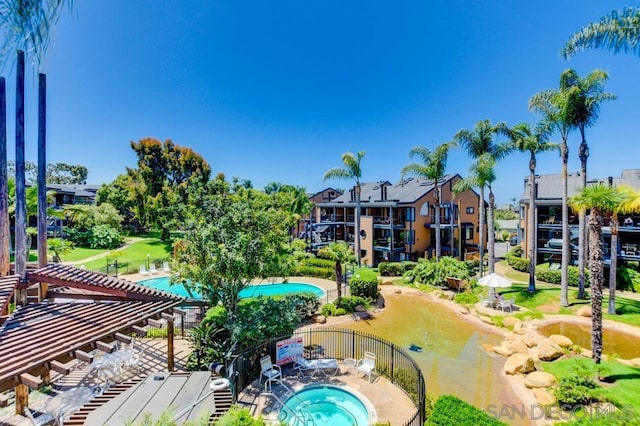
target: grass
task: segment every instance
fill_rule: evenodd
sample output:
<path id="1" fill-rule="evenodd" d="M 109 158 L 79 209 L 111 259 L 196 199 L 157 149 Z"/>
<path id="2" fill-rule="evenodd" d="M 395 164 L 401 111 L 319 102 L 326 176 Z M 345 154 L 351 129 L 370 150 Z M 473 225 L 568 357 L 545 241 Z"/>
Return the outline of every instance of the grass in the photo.
<path id="1" fill-rule="evenodd" d="M 86 263 L 85 267 L 90 270 L 106 272 L 107 264 L 113 264 L 117 258 L 119 269 L 119 273 L 130 273 L 137 272 L 141 264 L 146 266 L 147 258 L 161 267 L 161 262 L 165 261 L 171 258 L 172 252 L 172 243 L 162 241 L 157 238 L 147 238 L 134 243 L 125 249 L 110 251 L 107 256 Z"/>
<path id="2" fill-rule="evenodd" d="M 626 366 L 617 362 L 602 361 L 600 369 L 600 376 L 605 383 L 602 387 L 602 393 L 607 399 L 618 407 L 632 407 L 636 413 L 640 413 L 640 400 L 638 397 L 640 390 L 640 368 Z M 543 370 L 552 374 L 559 380 L 564 377 L 574 376 L 581 371 L 592 371 L 595 376 L 596 368 L 592 361 L 588 359 L 580 357 L 576 357 L 563 360 L 542 363 Z"/>
<path id="3" fill-rule="evenodd" d="M 79 247 L 75 248 L 67 254 L 62 257 L 64 261 L 74 262 L 110 251 L 106 249 L 93 248 Z"/>

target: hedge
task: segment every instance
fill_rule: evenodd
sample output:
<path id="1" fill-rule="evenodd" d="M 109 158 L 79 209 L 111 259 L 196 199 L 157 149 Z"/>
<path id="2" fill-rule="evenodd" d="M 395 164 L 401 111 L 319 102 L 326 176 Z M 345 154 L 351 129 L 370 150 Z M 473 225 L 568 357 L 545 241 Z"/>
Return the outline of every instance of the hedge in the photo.
<path id="1" fill-rule="evenodd" d="M 417 266 L 417 262 L 407 261 L 401 262 L 381 262 L 378 266 L 378 270 L 381 276 L 401 276 L 404 272 L 412 270 Z"/>
<path id="2" fill-rule="evenodd" d="M 375 272 L 365 268 L 355 270 L 353 275 L 350 279 L 349 284 L 351 295 L 357 296 L 376 301 L 378 298 L 378 280 L 377 275 Z"/>
<path id="3" fill-rule="evenodd" d="M 435 402 L 431 415 L 424 425 L 453 425 L 464 426 L 487 425 L 491 426 L 496 425 L 506 425 L 479 409 L 451 395 L 443 395 Z"/>

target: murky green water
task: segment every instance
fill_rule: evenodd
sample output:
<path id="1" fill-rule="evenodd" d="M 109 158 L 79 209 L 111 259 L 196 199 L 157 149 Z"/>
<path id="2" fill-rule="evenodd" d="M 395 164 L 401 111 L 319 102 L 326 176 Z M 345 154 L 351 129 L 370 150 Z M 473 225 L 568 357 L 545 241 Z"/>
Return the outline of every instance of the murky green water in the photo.
<path id="1" fill-rule="evenodd" d="M 521 404 L 512 393 L 503 376 L 502 369 L 505 361 L 503 357 L 488 354 L 479 346 L 483 343 L 498 345 L 502 340 L 500 336 L 482 331 L 462 319 L 459 315 L 436 303 L 430 301 L 426 295 L 398 295 L 392 294 L 385 297 L 387 308 L 373 319 L 350 324 L 349 328 L 378 335 L 407 349 L 413 344 L 423 347 L 423 352 L 408 351 L 420 366 L 426 381 L 427 391 L 435 395 L 451 394 L 489 412 L 499 413 L 503 404 Z M 502 420 L 510 424 L 527 423 L 522 421 L 510 421 L 506 418 Z"/>
<path id="2" fill-rule="evenodd" d="M 638 337 L 631 334 L 620 331 L 605 328 L 603 335 L 603 353 L 608 355 L 615 354 L 624 359 L 630 359 L 640 357 L 640 346 Z M 591 325 L 581 324 L 558 322 L 539 327 L 538 331 L 545 336 L 549 336 L 553 334 L 560 334 L 566 336 L 579 346 L 587 349 L 591 349 Z"/>

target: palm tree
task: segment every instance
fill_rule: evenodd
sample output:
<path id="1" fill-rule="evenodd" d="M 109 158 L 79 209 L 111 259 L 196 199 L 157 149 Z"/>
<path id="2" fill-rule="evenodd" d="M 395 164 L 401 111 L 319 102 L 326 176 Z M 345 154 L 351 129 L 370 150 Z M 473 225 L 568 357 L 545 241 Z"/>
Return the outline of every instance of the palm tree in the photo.
<path id="1" fill-rule="evenodd" d="M 0 244 L 0 277 L 8 275 L 10 271 L 10 251 L 9 247 L 10 241 L 10 230 L 8 210 L 9 203 L 8 200 L 8 184 L 7 161 L 7 141 L 6 108 L 6 85 L 4 77 L 0 77 L 0 240 L 3 240 Z"/>
<path id="2" fill-rule="evenodd" d="M 527 224 L 527 251 L 529 259 L 529 282 L 528 291 L 531 293 L 535 292 L 535 270 L 536 264 L 535 241 L 535 172 L 537 164 L 536 159 L 536 154 L 547 151 L 559 149 L 557 144 L 548 142 L 550 131 L 549 127 L 543 124 L 539 124 L 533 129 L 526 123 L 522 123 L 513 127 L 509 132 L 509 137 L 514 147 L 521 152 L 527 152 L 530 154 L 529 165 L 530 174 L 528 182 L 529 186 L 529 202 Z"/>
<path id="3" fill-rule="evenodd" d="M 484 154 L 489 154 L 496 161 L 502 159 L 509 151 L 507 146 L 503 144 L 496 144 L 494 140 L 495 135 L 499 133 L 506 133 L 507 128 L 506 124 L 502 122 L 495 125 L 491 124 L 490 120 L 486 119 L 476 123 L 473 130 L 464 129 L 457 132 L 454 138 L 455 143 L 463 147 L 470 157 L 477 160 Z M 478 248 L 481 261 L 480 264 L 480 274 L 482 277 L 483 271 L 483 267 L 485 236 L 485 200 L 484 193 L 485 185 L 480 185 L 479 216 L 479 244 Z M 489 247 L 493 250 L 493 244 Z M 491 252 L 490 257 L 495 256 Z"/>
<path id="4" fill-rule="evenodd" d="M 567 105 L 570 109 L 569 115 L 574 126 L 579 129 L 581 136 L 581 141 L 579 149 L 579 158 L 581 162 L 581 188 L 587 187 L 587 163 L 589 151 L 585 136 L 585 129 L 593 124 L 597 119 L 601 102 L 615 99 L 615 95 L 604 92 L 604 84 L 609 78 L 607 73 L 601 70 L 594 70 L 584 78 L 580 77 L 575 70 L 569 69 L 564 72 L 567 82 L 572 85 L 568 90 L 569 100 Z M 579 257 L 578 261 L 579 277 L 578 299 L 585 299 L 584 283 L 585 279 L 585 253 L 586 247 L 585 212 L 579 212 Z"/>
<path id="5" fill-rule="evenodd" d="M 601 18 L 599 22 L 589 24 L 571 36 L 561 50 L 561 54 L 566 58 L 573 56 L 577 51 L 603 48 L 617 53 L 622 52 L 631 52 L 636 54 L 640 54 L 640 8 L 636 7 L 629 7 L 625 9 L 617 11 L 613 11 L 609 14 Z"/>
<path id="6" fill-rule="evenodd" d="M 342 274 L 342 266 L 352 262 L 355 260 L 355 256 L 346 242 L 332 242 L 327 246 L 319 250 L 318 256 L 331 259 L 335 261 L 336 286 L 337 292 L 337 303 L 339 303 L 341 296 L 343 272 Z"/>
<path id="7" fill-rule="evenodd" d="M 590 210 L 588 223 L 589 239 L 589 261 L 592 316 L 592 345 L 593 359 L 596 364 L 600 364 L 602 352 L 603 339 L 602 308 L 604 273 L 604 262 L 602 244 L 602 231 L 603 215 L 614 211 L 624 200 L 624 195 L 619 189 L 601 184 L 595 184 L 587 187 L 569 200 L 571 206 L 580 211 Z"/>
<path id="8" fill-rule="evenodd" d="M 562 164 L 562 258 L 560 304 L 565 307 L 569 305 L 568 298 L 568 267 L 571 256 L 569 226 L 568 201 L 568 135 L 573 126 L 569 112 L 568 103 L 568 84 L 563 73 L 560 80 L 560 88 L 556 90 L 548 90 L 537 93 L 529 100 L 529 108 L 543 116 L 543 123 L 558 132 L 561 138 L 560 153 Z"/>
<path id="9" fill-rule="evenodd" d="M 408 174 L 417 176 L 434 181 L 435 215 L 435 231 L 436 259 L 439 260 L 441 255 L 441 231 L 440 212 L 441 196 L 439 182 L 445 175 L 446 166 L 449 149 L 456 145 L 452 142 L 448 142 L 440 145 L 432 151 L 425 147 L 414 147 L 409 153 L 410 157 L 419 156 L 423 163 L 412 163 L 404 167 L 401 172 L 403 176 Z"/>
<path id="10" fill-rule="evenodd" d="M 355 154 L 348 152 L 342 153 L 342 160 L 344 164 L 345 168 L 333 168 L 325 172 L 322 180 L 326 180 L 334 178 L 341 179 L 353 179 L 355 183 L 356 208 L 355 215 L 355 245 L 357 262 L 358 266 L 361 266 L 361 243 L 360 226 L 361 204 L 361 184 L 360 180 L 362 175 L 361 168 L 361 161 L 365 154 L 365 151 L 360 151 Z"/>

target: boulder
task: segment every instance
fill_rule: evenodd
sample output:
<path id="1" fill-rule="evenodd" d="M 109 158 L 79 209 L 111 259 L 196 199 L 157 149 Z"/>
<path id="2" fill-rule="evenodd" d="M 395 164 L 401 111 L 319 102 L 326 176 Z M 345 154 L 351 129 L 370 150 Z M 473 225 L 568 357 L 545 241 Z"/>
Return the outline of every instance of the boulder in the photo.
<path id="1" fill-rule="evenodd" d="M 358 305 L 355 307 L 355 311 L 358 312 L 366 312 L 367 310 L 365 306 L 363 305 Z"/>
<path id="2" fill-rule="evenodd" d="M 629 360 L 630 364 L 635 367 L 640 367 L 640 358 L 634 358 Z"/>
<path id="3" fill-rule="evenodd" d="M 515 340 L 518 336 L 514 333 L 512 331 L 508 331 L 503 334 L 504 339 L 509 340 Z"/>
<path id="4" fill-rule="evenodd" d="M 482 343 L 481 346 L 486 352 L 492 352 L 493 350 L 493 345 L 486 343 Z"/>
<path id="5" fill-rule="evenodd" d="M 385 279 L 387 280 L 383 280 L 380 284 L 381 285 L 393 285 L 393 281 L 389 279 Z"/>
<path id="6" fill-rule="evenodd" d="M 533 359 L 528 356 L 529 355 L 519 353 L 515 353 L 510 356 L 505 363 L 504 368 L 504 373 L 512 375 L 521 373 L 524 374 L 529 373 L 535 371 L 535 367 Z"/>
<path id="7" fill-rule="evenodd" d="M 549 339 L 562 348 L 568 348 L 572 346 L 573 342 L 567 337 L 563 335 L 558 334 L 554 334 L 549 337 Z"/>
<path id="8" fill-rule="evenodd" d="M 502 346 L 494 346 L 493 349 L 494 352 L 500 355 L 506 356 L 507 357 L 511 355 L 512 355 L 512 351 L 508 347 Z"/>
<path id="9" fill-rule="evenodd" d="M 402 292 L 402 290 L 401 289 L 397 289 L 393 292 L 396 294 L 401 294 Z"/>
<path id="10" fill-rule="evenodd" d="M 464 315 L 469 314 L 469 309 L 467 307 L 463 306 L 458 306 L 457 309 L 458 313 L 459 313 Z"/>
<path id="11" fill-rule="evenodd" d="M 593 352 L 590 350 L 585 349 L 581 348 L 580 354 L 584 357 L 588 358 L 592 358 L 593 356 Z"/>
<path id="12" fill-rule="evenodd" d="M 592 311 L 591 306 L 587 305 L 581 307 L 576 311 L 576 315 L 584 317 L 591 317 L 592 315 Z"/>
<path id="13" fill-rule="evenodd" d="M 535 371 L 525 376 L 525 386 L 528 388 L 546 388 L 551 386 L 556 383 L 555 377 L 549 373 L 540 371 Z"/>
<path id="14" fill-rule="evenodd" d="M 317 314 L 318 315 L 314 315 L 312 318 L 315 323 L 323 324 L 327 322 L 327 318 L 323 315 Z"/>
<path id="15" fill-rule="evenodd" d="M 527 334 L 522 337 L 522 341 L 530 348 L 537 346 L 540 339 L 541 338 L 537 336 L 532 334 Z"/>
<path id="16" fill-rule="evenodd" d="M 552 361 L 559 358 L 564 354 L 562 348 L 549 339 L 545 339 L 539 343 L 537 348 L 538 358 L 543 361 Z"/>
<path id="17" fill-rule="evenodd" d="M 550 406 L 556 404 L 557 400 L 555 396 L 548 392 L 544 389 L 540 388 L 533 388 L 532 391 L 538 403 L 542 406 Z"/>
<path id="18" fill-rule="evenodd" d="M 507 317 L 503 319 L 503 325 L 506 327 L 515 327 L 516 325 L 521 323 L 521 320 L 517 318 L 513 317 Z"/>
<path id="19" fill-rule="evenodd" d="M 513 332 L 518 335 L 524 335 L 528 333 L 529 331 L 525 328 L 524 328 L 522 323 L 517 323 L 514 327 Z"/>
<path id="20" fill-rule="evenodd" d="M 526 354 L 528 354 L 529 350 L 528 346 L 521 340 L 516 340 L 512 341 L 510 346 L 511 350 L 517 353 Z"/>
<path id="21" fill-rule="evenodd" d="M 491 318 L 485 315 L 480 315 L 479 318 L 482 322 L 492 325 L 493 325 Z"/>

